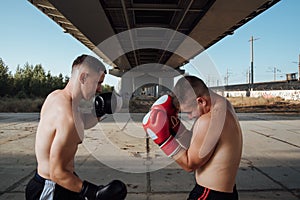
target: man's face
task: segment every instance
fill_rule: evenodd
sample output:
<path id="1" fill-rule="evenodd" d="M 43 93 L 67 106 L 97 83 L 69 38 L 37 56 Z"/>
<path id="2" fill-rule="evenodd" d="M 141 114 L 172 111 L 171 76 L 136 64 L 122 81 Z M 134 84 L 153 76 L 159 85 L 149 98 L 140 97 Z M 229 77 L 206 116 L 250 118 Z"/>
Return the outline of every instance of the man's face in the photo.
<path id="1" fill-rule="evenodd" d="M 104 80 L 105 76 L 105 73 L 103 72 L 101 72 L 99 77 L 100 77 L 97 84 L 96 93 L 101 93 L 102 91 L 102 84 Z"/>
<path id="2" fill-rule="evenodd" d="M 86 73 L 85 77 L 86 76 L 83 87 L 84 87 L 84 99 L 88 100 L 92 98 L 95 94 L 97 92 L 101 92 L 102 83 L 103 83 L 105 75 L 104 72 L 97 73 L 93 72 L 94 73 L 90 72 L 92 73 Z"/>
<path id="3" fill-rule="evenodd" d="M 191 100 L 190 100 L 180 104 L 180 109 L 182 113 L 186 113 L 187 114 L 189 119 L 192 119 L 197 118 L 201 116 L 201 112 L 200 112 L 201 110 L 197 103 L 197 100 L 195 99 Z"/>

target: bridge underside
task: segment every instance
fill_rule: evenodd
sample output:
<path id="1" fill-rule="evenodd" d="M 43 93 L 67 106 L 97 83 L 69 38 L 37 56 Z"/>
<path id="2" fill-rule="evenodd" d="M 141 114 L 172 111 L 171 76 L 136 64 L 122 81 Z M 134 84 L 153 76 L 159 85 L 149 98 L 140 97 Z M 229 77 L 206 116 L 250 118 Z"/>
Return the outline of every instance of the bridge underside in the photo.
<path id="1" fill-rule="evenodd" d="M 226 1 L 222 0 L 91 0 L 87 1 L 79 0 L 28 0 L 63 28 L 65 32 L 70 34 L 101 57 L 105 62 L 114 67 L 111 73 L 120 77 L 125 72 L 137 66 L 149 63 L 158 63 L 176 69 L 188 62 L 188 61 L 226 36 L 233 34 L 235 30 L 246 23 L 278 2 L 280 0 L 251 0 L 247 1 L 235 0 Z M 114 36 L 115 38 L 111 39 L 113 49 L 107 49 L 109 45 L 104 46 L 103 42 Z M 192 39 L 200 45 L 190 49 L 190 43 L 186 42 L 187 38 Z M 189 52 L 183 55 L 174 52 L 179 51 Z M 131 30 L 124 36 L 117 35 L 125 32 Z M 185 37 L 177 37 L 177 33 L 184 35 Z M 150 29 L 154 27 L 157 29 Z"/>
<path id="2" fill-rule="evenodd" d="M 187 63 L 193 58 L 226 36 L 234 34 L 235 30 L 275 4 L 281 0 L 232 0 L 228 1 L 222 0 L 87 0 L 28 0 L 63 28 L 64 32 L 70 34 L 94 52 L 108 64 L 113 67 L 109 72 L 112 75 L 121 77 L 119 92 L 123 97 L 126 107 L 131 97 L 139 93 L 145 93 L 156 96 L 172 89 L 176 77 L 185 72 L 180 67 Z"/>

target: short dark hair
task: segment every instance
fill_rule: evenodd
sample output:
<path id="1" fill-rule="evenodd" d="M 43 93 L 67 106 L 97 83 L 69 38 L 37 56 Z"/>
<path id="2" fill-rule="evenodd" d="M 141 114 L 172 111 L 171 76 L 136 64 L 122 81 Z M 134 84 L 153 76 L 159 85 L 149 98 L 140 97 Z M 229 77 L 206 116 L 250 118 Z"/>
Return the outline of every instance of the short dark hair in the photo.
<path id="1" fill-rule="evenodd" d="M 178 80 L 174 88 L 173 92 L 175 96 L 174 100 L 174 104 L 178 107 L 180 103 L 184 103 L 195 95 L 194 97 L 199 97 L 208 96 L 210 95 L 209 90 L 205 83 L 204 84 L 203 80 L 195 76 L 188 75 L 183 77 Z M 191 95 L 192 94 L 193 92 L 193 95 Z"/>
<path id="2" fill-rule="evenodd" d="M 83 54 L 79 56 L 73 61 L 72 67 L 72 71 L 76 66 L 83 64 L 87 66 L 97 72 L 103 71 L 106 75 L 106 69 L 103 63 L 99 60 L 96 58 L 92 56 L 84 54 Z"/>

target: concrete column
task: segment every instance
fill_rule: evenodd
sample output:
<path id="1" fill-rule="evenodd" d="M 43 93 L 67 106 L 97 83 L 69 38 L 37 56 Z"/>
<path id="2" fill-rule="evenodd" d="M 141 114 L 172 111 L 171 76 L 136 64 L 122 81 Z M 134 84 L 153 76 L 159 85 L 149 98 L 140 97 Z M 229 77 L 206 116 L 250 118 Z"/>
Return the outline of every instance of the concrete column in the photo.
<path id="1" fill-rule="evenodd" d="M 134 92 L 134 90 L 133 86 L 134 86 L 133 82 L 133 78 L 131 77 L 123 77 L 121 78 L 120 93 L 121 97 L 122 95 L 123 101 L 123 107 L 128 107 L 129 105 L 129 101 L 131 97 L 133 92 Z"/>
<path id="2" fill-rule="evenodd" d="M 176 70 L 168 68 L 165 66 L 159 66 L 151 64 L 147 64 L 142 66 L 137 67 L 123 74 L 121 78 L 120 93 L 123 97 L 123 108 L 129 107 L 129 101 L 133 93 L 144 85 L 148 88 L 145 91 L 147 96 L 149 94 L 159 97 L 161 92 L 167 93 L 165 92 L 173 89 L 174 83 L 174 77 L 175 77 L 181 74 L 181 71 Z"/>
<path id="3" fill-rule="evenodd" d="M 162 94 L 166 94 L 167 91 L 170 90 L 172 91 L 174 84 L 174 77 L 160 77 L 159 80 L 158 95 L 160 96 Z"/>

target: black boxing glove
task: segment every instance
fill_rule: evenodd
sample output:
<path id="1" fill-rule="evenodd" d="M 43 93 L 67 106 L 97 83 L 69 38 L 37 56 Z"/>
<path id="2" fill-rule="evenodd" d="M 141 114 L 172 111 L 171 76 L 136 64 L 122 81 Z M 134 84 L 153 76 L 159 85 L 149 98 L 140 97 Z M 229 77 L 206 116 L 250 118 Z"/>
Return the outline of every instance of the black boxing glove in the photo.
<path id="1" fill-rule="evenodd" d="M 115 93 L 111 92 L 106 92 L 108 93 L 102 93 L 94 97 L 94 105 L 95 113 L 98 118 L 103 116 L 105 114 L 112 114 L 119 111 L 121 108 L 122 104 L 122 100 L 121 96 Z"/>
<path id="2" fill-rule="evenodd" d="M 124 200 L 127 194 L 127 190 L 126 185 L 122 182 L 118 180 L 114 180 L 105 186 L 102 185 L 98 186 L 87 181 L 83 181 L 83 185 L 81 190 L 80 192 L 80 196 L 85 200 Z"/>

